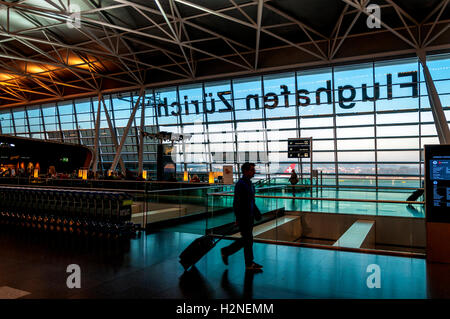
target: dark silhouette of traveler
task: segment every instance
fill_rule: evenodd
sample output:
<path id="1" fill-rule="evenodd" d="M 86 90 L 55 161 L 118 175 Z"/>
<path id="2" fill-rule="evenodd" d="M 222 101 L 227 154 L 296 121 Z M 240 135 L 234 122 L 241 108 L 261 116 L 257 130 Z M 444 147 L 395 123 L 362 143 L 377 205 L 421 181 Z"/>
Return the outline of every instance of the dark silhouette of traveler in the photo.
<path id="1" fill-rule="evenodd" d="M 235 189 L 233 206 L 237 224 L 241 234 L 241 238 L 235 241 L 230 245 L 221 249 L 221 253 L 222 259 L 225 265 L 228 265 L 228 257 L 244 247 L 245 265 L 247 270 L 261 271 L 262 266 L 253 261 L 253 228 L 254 220 L 261 220 L 261 214 L 255 203 L 255 190 L 251 180 L 255 174 L 255 164 L 251 163 L 244 163 L 241 168 L 242 176 L 236 184 Z"/>
<path id="2" fill-rule="evenodd" d="M 418 189 L 413 192 L 407 199 L 407 201 L 415 201 L 421 196 L 424 194 L 424 181 L 422 181 L 421 186 L 422 184 L 421 188 Z"/>
<path id="3" fill-rule="evenodd" d="M 295 196 L 296 190 L 297 189 L 293 186 L 297 184 L 299 180 L 297 175 L 295 171 L 296 170 L 292 170 L 291 177 L 290 175 L 289 181 L 293 187 L 292 188 L 292 192 L 293 196 Z"/>
<path id="4" fill-rule="evenodd" d="M 231 284 L 228 278 L 228 269 L 226 269 L 223 274 L 221 280 L 221 287 L 227 294 L 227 298 L 232 299 L 240 299 L 242 298 L 242 294 L 239 291 L 235 285 Z"/>

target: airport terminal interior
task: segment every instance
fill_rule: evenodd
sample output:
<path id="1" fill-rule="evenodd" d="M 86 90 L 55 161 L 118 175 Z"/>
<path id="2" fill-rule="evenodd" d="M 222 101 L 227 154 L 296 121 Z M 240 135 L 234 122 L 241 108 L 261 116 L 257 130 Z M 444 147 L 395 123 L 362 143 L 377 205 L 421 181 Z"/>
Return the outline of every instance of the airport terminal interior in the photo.
<path id="1" fill-rule="evenodd" d="M 112 298 L 261 299 L 430 299 L 450 297 L 450 0 L 9 0 L 0 2 L 0 299 L 108 299 Z M 246 271 L 243 250 L 229 257 L 229 265 L 223 264 L 220 249 L 241 237 L 233 208 L 235 186 L 244 163 L 255 163 L 255 203 L 262 215 L 253 228 L 255 262 L 263 264 L 263 271 Z M 195 240 L 204 236 L 221 241 L 193 266 L 185 269 L 178 256 Z"/>

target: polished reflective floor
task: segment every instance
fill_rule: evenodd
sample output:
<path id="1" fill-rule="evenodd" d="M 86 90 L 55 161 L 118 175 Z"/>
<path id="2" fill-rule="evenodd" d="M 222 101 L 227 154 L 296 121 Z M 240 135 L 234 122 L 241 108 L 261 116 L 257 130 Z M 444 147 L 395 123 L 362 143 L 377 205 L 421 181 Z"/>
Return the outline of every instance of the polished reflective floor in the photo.
<path id="1" fill-rule="evenodd" d="M 2 231 L 0 238 L 0 286 L 27 292 L 22 298 L 384 298 L 409 298 L 450 297 L 450 265 L 429 264 L 423 259 L 377 255 L 254 243 L 255 260 L 264 265 L 264 272 L 255 274 L 244 271 L 242 250 L 229 258 L 230 266 L 225 266 L 221 261 L 219 248 L 229 244 L 229 240 L 222 241 L 190 271 L 185 272 L 178 262 L 178 254 L 199 235 L 185 233 L 163 232 L 145 235 L 139 238 L 117 242 L 90 238 L 78 239 L 56 234 L 29 234 L 22 232 Z M 81 288 L 67 289 L 66 281 L 69 275 L 66 267 L 71 264 L 78 264 L 81 270 Z M 367 272 L 367 267 L 373 264 L 380 266 L 380 288 L 368 288 L 367 280 L 371 273 Z"/>

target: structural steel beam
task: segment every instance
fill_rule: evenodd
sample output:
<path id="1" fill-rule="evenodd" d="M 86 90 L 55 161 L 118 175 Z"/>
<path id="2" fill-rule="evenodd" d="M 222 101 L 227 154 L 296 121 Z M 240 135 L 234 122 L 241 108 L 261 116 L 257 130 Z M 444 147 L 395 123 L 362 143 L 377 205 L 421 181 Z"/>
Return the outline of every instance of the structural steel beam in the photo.
<path id="1" fill-rule="evenodd" d="M 417 46 L 412 42 L 407 39 L 402 35 L 394 29 L 392 28 L 383 21 L 374 16 L 374 19 L 378 22 L 384 27 L 394 34 L 399 38 L 408 44 L 412 47 L 417 49 Z M 343 2 L 348 4 L 356 8 L 361 12 L 367 15 L 368 16 L 370 16 L 370 14 L 366 9 L 365 5 L 367 5 L 369 1 L 367 1 L 364 5 L 358 4 L 358 5 L 354 2 L 350 0 L 342 0 Z"/>
<path id="2" fill-rule="evenodd" d="M 93 167 L 93 171 L 94 175 L 97 172 L 99 155 L 99 132 L 100 126 L 101 108 L 101 104 L 102 96 L 100 92 L 98 94 L 98 103 L 96 119 L 95 125 L 94 148 L 94 159 L 92 163 Z"/>
<path id="3" fill-rule="evenodd" d="M 450 144 L 450 133 L 449 126 L 447 122 L 445 114 L 442 108 L 442 105 L 431 75 L 426 62 L 426 53 L 423 51 L 418 51 L 417 53 L 424 72 L 424 76 L 428 93 L 429 100 L 436 129 L 440 144 Z"/>
<path id="4" fill-rule="evenodd" d="M 141 87 L 138 99 L 135 104 L 127 124 L 122 135 L 120 143 L 115 155 L 113 162 L 110 169 L 113 171 L 115 170 L 119 160 L 120 155 L 126 140 L 130 128 L 133 122 L 136 112 L 139 107 L 140 102 L 143 97 L 145 90 L 143 87 Z"/>
<path id="5" fill-rule="evenodd" d="M 0 98 L 18 102 L 4 102 L 3 106 L 10 107 L 24 103 L 34 103 L 41 98 L 29 94 L 41 94 L 66 99 L 64 87 L 87 91 L 91 96 L 102 90 L 99 79 L 117 86 L 117 80 L 131 87 L 151 86 L 196 80 L 214 79 L 216 75 L 202 73 L 196 74 L 203 62 L 229 63 L 238 67 L 217 75 L 219 77 L 247 74 L 276 70 L 336 63 L 359 58 L 357 54 L 353 57 L 334 58 L 344 43 L 356 36 L 367 37 L 389 32 L 411 46 L 414 53 L 419 47 L 426 51 L 449 47 L 436 40 L 447 37 L 450 25 L 443 17 L 450 0 L 439 1 L 424 20 L 420 23 L 394 0 L 385 0 L 379 5 L 383 9 L 391 8 L 398 14 L 392 18 L 401 22 L 402 27 L 391 28 L 384 21 L 380 21 L 385 29 L 352 34 L 350 28 L 341 36 L 343 19 L 351 14 L 356 16 L 352 26 L 362 13 L 369 15 L 366 9 L 367 0 L 341 0 L 345 5 L 345 9 L 334 23 L 334 29 L 331 35 L 325 36 L 287 11 L 275 7 L 270 0 L 254 0 L 243 3 L 232 0 L 221 9 L 212 9 L 206 2 L 201 4 L 188 0 L 155 0 L 156 7 L 127 0 L 114 0 L 120 3 L 107 5 L 93 0 L 80 0 L 89 5 L 80 12 L 82 27 L 79 31 L 89 39 L 78 42 L 68 42 L 56 32 L 72 19 L 64 1 L 43 0 L 51 6 L 43 6 L 22 0 L 13 2 L 0 0 L 1 10 L 8 12 L 6 24 L 0 26 L 0 35 L 6 37 L 0 41 L 3 50 L 0 59 L 3 66 L 7 63 L 17 71 L 8 68 L 2 73 L 15 74 L 20 73 L 21 62 L 43 64 L 53 66 L 45 75 L 30 73 L 27 79 L 36 83 L 27 88 L 28 81 L 19 81 L 12 86 L 12 81 L 6 79 Z M 208 29 L 207 25 L 197 21 L 212 17 L 233 22 L 256 32 L 256 43 L 245 44 L 219 32 Z M 285 49 L 296 48 L 307 54 L 299 59 L 294 58 L 283 65 L 262 64 L 262 52 L 272 55 L 272 51 Z M 88 70 L 70 64 L 64 58 L 64 49 L 83 60 L 87 55 L 96 56 L 101 69 L 87 62 Z M 151 24 L 137 25 L 114 14 L 131 7 Z M 296 26 L 310 39 L 302 42 L 292 41 L 279 32 L 284 26 Z M 169 80 L 144 84 L 144 74 L 154 69 L 166 73 Z M 204 43 L 216 39 L 221 40 L 232 49 L 231 53 L 227 50 L 214 54 Z M 263 9 L 265 14 L 277 15 L 287 22 L 273 25 L 264 25 L 262 18 Z M 261 33 L 283 42 L 285 45 L 269 46 L 262 42 Z M 9 12 L 16 12 L 28 25 L 16 27 L 16 20 L 9 21 Z M 13 49 L 20 42 L 36 52 L 23 55 Z M 163 57 L 162 63 L 140 58 L 155 51 Z M 178 6 L 188 6 L 199 11 L 186 16 L 181 16 Z M 72 73 L 79 81 L 70 80 L 66 83 L 59 75 L 62 70 Z M 189 40 L 187 27 L 201 31 L 200 36 Z M 114 67 L 114 74 L 107 69 L 110 65 Z M 116 17 L 121 23 L 115 23 L 111 16 Z M 387 53 L 373 56 L 395 56 Z M 194 57 L 193 52 L 199 52 L 198 59 Z M 420 34 L 427 32 L 421 41 Z M 170 10 L 162 4 L 170 4 Z M 101 60 L 106 60 L 109 64 L 103 64 Z"/>
<path id="6" fill-rule="evenodd" d="M 105 116 L 107 120 L 108 126 L 113 144 L 116 151 L 117 153 L 118 147 L 118 143 L 117 136 L 107 109 L 103 96 L 102 95 L 102 100 Z M 122 158 L 119 154 L 119 162 L 121 169 L 122 173 L 125 174 L 125 166 Z"/>
<path id="7" fill-rule="evenodd" d="M 258 3 L 257 16 L 257 20 L 256 39 L 255 58 L 255 62 L 254 69 L 256 70 L 258 65 L 259 49 L 260 44 L 261 28 L 262 20 L 263 4 L 262 0 L 259 0 Z"/>
<path id="8" fill-rule="evenodd" d="M 145 116 L 145 109 L 146 105 L 145 100 L 143 97 L 141 112 L 140 124 L 139 139 L 138 160 L 138 172 L 139 176 L 142 176 L 143 170 L 143 156 L 144 142 Z"/>

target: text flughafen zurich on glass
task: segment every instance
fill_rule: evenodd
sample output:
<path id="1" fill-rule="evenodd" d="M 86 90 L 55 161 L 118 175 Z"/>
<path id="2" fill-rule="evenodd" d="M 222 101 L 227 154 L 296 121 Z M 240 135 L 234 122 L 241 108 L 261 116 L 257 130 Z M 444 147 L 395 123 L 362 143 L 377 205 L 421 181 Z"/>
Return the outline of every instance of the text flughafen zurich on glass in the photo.
<path id="1" fill-rule="evenodd" d="M 249 76 L 145 89 L 145 132 L 167 131 L 193 135 L 177 148 L 177 172 L 190 171 L 199 172 L 220 171 L 224 164 L 233 164 L 236 174 L 240 164 L 254 157 L 260 175 L 267 176 L 279 173 L 293 161 L 287 157 L 287 138 L 313 137 L 313 169 L 318 169 L 334 184 L 348 177 L 364 178 L 367 183 L 392 178 L 416 179 L 417 187 L 423 174 L 423 159 L 419 156 L 424 144 L 438 143 L 435 127 L 422 70 L 417 58 L 398 59 Z M 97 104 L 97 97 L 92 97 L 0 110 L 1 133 L 36 138 L 53 139 L 93 146 Z M 122 136 L 138 97 L 137 91 L 103 95 L 118 139 Z M 446 117 L 450 120 L 450 55 L 428 56 L 428 65 L 443 106 Z M 127 168 L 136 169 L 138 160 L 140 113 L 139 108 L 122 150 L 121 156 Z M 110 168 L 116 151 L 103 109 L 100 122 L 99 165 L 106 170 Z M 156 161 L 156 140 L 144 139 L 144 169 L 152 170 Z M 234 153 L 232 159 L 216 155 L 221 152 Z M 308 164 L 302 167 L 307 174 Z"/>
<path id="2" fill-rule="evenodd" d="M 182 103 L 176 101 L 168 104 L 166 96 L 161 103 L 156 104 L 157 116 L 178 116 L 184 113 L 188 115 L 192 113 L 199 114 L 202 112 L 211 114 L 217 112 L 231 112 L 233 107 L 230 101 L 232 93 L 230 89 L 225 91 L 218 91 L 215 95 L 212 93 L 205 93 L 203 101 L 195 100 L 190 100 L 188 95 L 184 95 Z M 298 106 L 307 107 L 315 101 L 316 105 L 321 105 L 321 93 L 325 93 L 326 104 L 332 104 L 332 92 L 333 92 L 331 80 L 326 80 L 326 87 L 319 87 L 313 93 L 306 89 L 297 89 L 295 95 Z M 264 108 L 273 109 L 279 106 L 290 107 L 289 97 L 292 93 L 287 85 L 280 84 L 281 93 L 269 92 L 262 97 Z M 355 106 L 356 90 L 354 86 L 348 84 L 337 87 L 338 97 L 337 102 L 342 109 L 350 109 Z M 409 78 L 410 81 L 398 84 L 400 88 L 411 88 L 411 97 L 418 98 L 418 78 L 417 71 L 411 71 L 409 72 L 398 72 L 398 78 Z M 360 88 L 363 102 L 368 101 L 374 101 L 380 99 L 380 83 L 375 83 L 372 88 L 372 95 L 369 94 L 368 84 L 364 83 Z M 256 109 L 260 109 L 260 98 L 259 94 L 250 94 L 245 97 L 247 111 L 252 109 L 252 105 Z M 388 101 L 393 99 L 393 89 L 392 74 L 388 73 L 386 75 L 387 97 Z M 216 107 L 216 100 L 221 100 L 223 108 Z"/>

